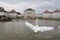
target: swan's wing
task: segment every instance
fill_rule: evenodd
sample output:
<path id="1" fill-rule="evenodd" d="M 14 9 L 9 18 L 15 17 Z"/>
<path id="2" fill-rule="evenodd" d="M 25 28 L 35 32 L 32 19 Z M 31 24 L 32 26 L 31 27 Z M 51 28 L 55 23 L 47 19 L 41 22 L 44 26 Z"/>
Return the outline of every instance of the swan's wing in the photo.
<path id="1" fill-rule="evenodd" d="M 39 31 L 43 32 L 46 31 L 50 31 L 54 29 L 54 27 L 39 27 Z"/>
<path id="2" fill-rule="evenodd" d="M 32 29 L 32 31 L 35 26 L 27 22 L 25 22 L 25 25 L 31 29 Z"/>

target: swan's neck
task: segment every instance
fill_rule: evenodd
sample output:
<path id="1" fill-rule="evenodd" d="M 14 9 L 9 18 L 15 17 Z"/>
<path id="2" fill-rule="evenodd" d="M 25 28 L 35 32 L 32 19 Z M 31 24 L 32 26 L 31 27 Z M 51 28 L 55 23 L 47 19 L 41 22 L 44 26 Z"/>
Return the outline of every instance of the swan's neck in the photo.
<path id="1" fill-rule="evenodd" d="M 36 18 L 36 26 L 38 26 L 38 18 Z"/>

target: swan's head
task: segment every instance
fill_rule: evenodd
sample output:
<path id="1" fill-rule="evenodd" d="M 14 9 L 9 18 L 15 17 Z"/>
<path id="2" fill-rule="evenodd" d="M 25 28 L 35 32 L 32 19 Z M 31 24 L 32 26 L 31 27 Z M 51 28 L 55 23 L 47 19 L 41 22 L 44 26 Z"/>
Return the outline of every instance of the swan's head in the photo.
<path id="1" fill-rule="evenodd" d="M 39 31 L 35 30 L 33 31 L 36 33 Z"/>
<path id="2" fill-rule="evenodd" d="M 36 30 L 32 31 L 35 33 L 33 34 L 38 34 L 40 32 Z"/>
<path id="3" fill-rule="evenodd" d="M 38 33 L 39 33 L 38 29 L 34 29 L 33 32 L 37 34 Z"/>
<path id="4" fill-rule="evenodd" d="M 34 34 L 35 33 L 38 33 L 39 29 L 40 28 L 35 26 L 33 29 Z"/>

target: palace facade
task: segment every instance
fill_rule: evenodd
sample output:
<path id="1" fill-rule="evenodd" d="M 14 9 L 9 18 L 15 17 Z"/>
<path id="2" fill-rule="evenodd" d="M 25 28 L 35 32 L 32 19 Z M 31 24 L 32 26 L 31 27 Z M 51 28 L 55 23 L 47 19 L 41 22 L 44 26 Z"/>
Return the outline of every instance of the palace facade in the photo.
<path id="1" fill-rule="evenodd" d="M 8 11 L 10 12 L 4 11 L 6 10 L 2 7 L 0 7 L 0 19 L 2 19 L 6 17 L 15 18 L 19 17 L 28 18 L 34 18 L 38 17 L 47 18 L 60 18 L 60 9 L 56 9 L 55 11 L 51 12 L 48 10 L 44 10 L 46 11 L 42 12 L 42 14 L 37 14 L 34 9 L 29 8 L 25 10 L 24 9 L 24 14 L 22 14 L 18 12 L 17 12 L 14 10 Z"/>

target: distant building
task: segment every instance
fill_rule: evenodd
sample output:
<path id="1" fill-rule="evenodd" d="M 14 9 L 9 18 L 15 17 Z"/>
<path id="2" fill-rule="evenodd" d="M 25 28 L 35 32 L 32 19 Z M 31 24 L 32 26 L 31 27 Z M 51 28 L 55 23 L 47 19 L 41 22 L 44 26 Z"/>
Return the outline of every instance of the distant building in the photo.
<path id="1" fill-rule="evenodd" d="M 24 18 L 35 18 L 35 10 L 34 10 L 30 8 L 29 8 L 25 10 L 24 13 Z"/>
<path id="2" fill-rule="evenodd" d="M 6 18 L 5 13 L 6 12 L 3 7 L 0 7 L 0 19 L 2 19 Z"/>
<path id="3" fill-rule="evenodd" d="M 42 17 L 45 18 L 51 18 L 52 13 L 50 11 L 46 10 L 43 12 L 43 13 Z"/>
<path id="4" fill-rule="evenodd" d="M 35 17 L 42 17 L 44 15 L 40 14 L 35 14 Z"/>
<path id="5" fill-rule="evenodd" d="M 12 18 L 16 18 L 17 16 L 17 12 L 14 10 L 10 10 L 12 11 L 8 12 L 8 17 Z"/>
<path id="6" fill-rule="evenodd" d="M 2 7 L 0 7 L 0 19 L 7 19 L 8 17 L 11 18 L 33 18 L 37 17 L 50 18 L 60 18 L 60 9 L 56 9 L 55 11 L 51 12 L 47 10 L 46 10 L 41 14 L 35 14 L 35 10 L 30 8 L 29 8 L 25 10 L 24 9 L 24 14 L 22 14 L 18 12 L 14 11 L 16 10 L 11 10 L 10 12 L 4 11 L 6 10 Z"/>
<path id="7" fill-rule="evenodd" d="M 56 9 L 52 14 L 52 18 L 60 18 L 60 10 L 58 9 Z"/>
<path id="8" fill-rule="evenodd" d="M 23 16 L 24 15 L 19 12 L 17 12 L 17 16 L 18 18 L 22 18 Z"/>
<path id="9" fill-rule="evenodd" d="M 3 7 L 0 7 L 0 17 L 4 15 L 5 13 L 5 11 Z"/>

